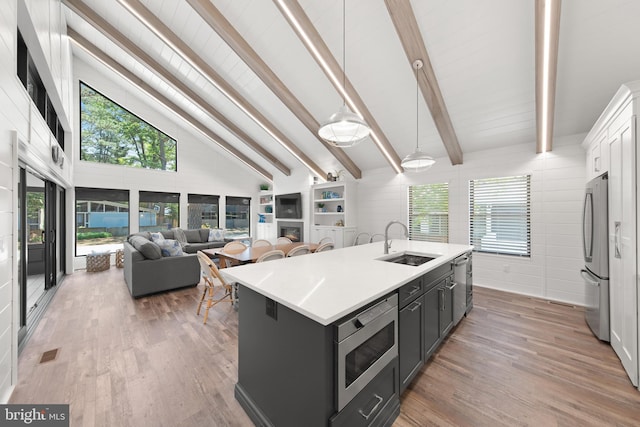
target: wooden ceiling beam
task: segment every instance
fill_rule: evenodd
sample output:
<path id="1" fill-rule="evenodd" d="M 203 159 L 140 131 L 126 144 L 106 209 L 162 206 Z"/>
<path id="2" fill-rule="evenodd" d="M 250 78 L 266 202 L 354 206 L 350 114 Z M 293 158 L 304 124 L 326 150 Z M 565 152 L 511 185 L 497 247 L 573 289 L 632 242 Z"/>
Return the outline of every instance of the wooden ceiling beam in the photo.
<path id="1" fill-rule="evenodd" d="M 332 154 L 354 178 L 361 179 L 362 172 L 349 156 L 341 149 L 334 146 L 318 136 L 319 123 L 281 80 L 215 6 L 208 0 L 186 0 L 202 18 L 234 51 L 265 84 L 283 103 Z"/>
<path id="2" fill-rule="evenodd" d="M 536 152 L 540 153 L 552 150 L 555 104 L 555 100 L 560 21 L 561 0 L 536 0 L 535 7 L 535 51 L 536 85 Z M 547 31 L 545 31 L 545 25 L 548 25 Z"/>
<path id="3" fill-rule="evenodd" d="M 155 99 L 218 145 L 240 161 L 245 164 L 270 181 L 273 181 L 273 176 L 267 171 L 247 157 L 233 146 L 176 104 L 167 98 L 154 88 L 102 51 L 72 28 L 68 26 L 67 34 L 74 42 L 97 60 L 153 98 Z"/>
<path id="4" fill-rule="evenodd" d="M 318 32 L 300 5 L 296 0 L 273 0 L 282 14 L 329 79 L 332 84 L 340 94 L 346 93 L 345 101 L 352 111 L 359 113 L 371 129 L 371 137 L 387 161 L 398 174 L 404 171 L 400 165 L 401 160 L 371 113 L 347 77 L 344 78 L 344 87 L 340 84 L 344 73 L 342 68 L 331 52 Z M 340 75 L 340 79 L 331 78 Z"/>
<path id="5" fill-rule="evenodd" d="M 415 60 L 422 60 L 423 66 L 418 73 L 418 84 L 449 157 L 452 165 L 463 164 L 463 154 L 441 92 L 427 52 L 425 44 L 409 0 L 385 0 L 388 11 L 404 49 L 409 63 L 412 68 Z"/>
<path id="6" fill-rule="evenodd" d="M 326 173 L 278 128 L 210 66 L 205 60 L 192 49 L 166 25 L 138 0 L 117 0 L 122 5 L 153 33 L 167 44 L 171 49 L 215 87 L 268 134 L 313 173 L 322 179 L 326 179 Z"/>
<path id="7" fill-rule="evenodd" d="M 198 94 L 175 76 L 166 68 L 130 40 L 80 0 L 62 0 L 68 8 L 88 22 L 110 40 L 138 61 L 144 64 L 153 72 L 176 90 L 189 99 L 235 136 L 284 174 L 290 176 L 291 172 L 289 167 L 268 151 L 236 125 L 224 116 Z"/>
<path id="8" fill-rule="evenodd" d="M 241 129 L 216 110 L 198 94 L 177 78 L 148 54 L 128 39 L 110 24 L 79 0 L 63 0 L 64 4 L 100 31 L 114 43 L 124 50 L 135 59 L 143 63 L 153 72 L 159 76 L 176 90 L 192 100 L 198 107 L 205 111 L 215 120 L 284 174 L 289 176 L 292 172 L 284 163 L 265 149 Z"/>

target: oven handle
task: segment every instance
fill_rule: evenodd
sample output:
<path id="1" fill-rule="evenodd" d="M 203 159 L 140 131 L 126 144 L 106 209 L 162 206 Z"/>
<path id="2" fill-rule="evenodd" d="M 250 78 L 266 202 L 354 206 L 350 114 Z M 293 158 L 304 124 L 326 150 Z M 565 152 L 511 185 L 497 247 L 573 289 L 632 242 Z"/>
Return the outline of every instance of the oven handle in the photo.
<path id="1" fill-rule="evenodd" d="M 380 396 L 378 394 L 374 394 L 374 399 L 378 400 L 377 401 L 376 403 L 369 412 L 368 414 L 365 414 L 363 410 L 361 409 L 358 411 L 361 416 L 366 420 L 368 420 L 372 414 L 376 412 L 378 408 L 383 401 L 384 399 Z"/>

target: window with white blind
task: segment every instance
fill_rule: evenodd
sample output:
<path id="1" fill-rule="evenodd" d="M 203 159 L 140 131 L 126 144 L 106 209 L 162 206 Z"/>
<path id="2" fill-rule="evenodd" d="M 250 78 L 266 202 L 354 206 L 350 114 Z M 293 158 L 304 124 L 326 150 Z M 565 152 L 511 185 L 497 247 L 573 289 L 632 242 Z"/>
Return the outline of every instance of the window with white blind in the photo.
<path id="1" fill-rule="evenodd" d="M 470 210 L 470 244 L 474 246 L 474 251 L 527 257 L 531 256 L 530 225 L 530 175 L 471 180 L 469 184 Z"/>
<path id="2" fill-rule="evenodd" d="M 408 210 L 409 212 L 409 238 L 412 240 L 436 242 L 448 243 L 449 239 L 448 231 L 449 229 L 449 200 L 448 183 L 437 183 L 433 184 L 427 184 L 410 186 L 408 198 L 409 202 Z"/>

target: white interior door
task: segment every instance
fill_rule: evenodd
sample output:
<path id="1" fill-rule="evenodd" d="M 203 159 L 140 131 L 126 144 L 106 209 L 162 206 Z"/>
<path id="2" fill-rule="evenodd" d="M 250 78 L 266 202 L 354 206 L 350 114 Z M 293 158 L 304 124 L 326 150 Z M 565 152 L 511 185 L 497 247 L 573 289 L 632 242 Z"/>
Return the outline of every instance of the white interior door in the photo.
<path id="1" fill-rule="evenodd" d="M 610 310 L 611 344 L 633 384 L 638 387 L 638 330 L 636 272 L 636 197 L 634 129 L 635 117 L 610 135 L 609 202 L 610 287 Z"/>

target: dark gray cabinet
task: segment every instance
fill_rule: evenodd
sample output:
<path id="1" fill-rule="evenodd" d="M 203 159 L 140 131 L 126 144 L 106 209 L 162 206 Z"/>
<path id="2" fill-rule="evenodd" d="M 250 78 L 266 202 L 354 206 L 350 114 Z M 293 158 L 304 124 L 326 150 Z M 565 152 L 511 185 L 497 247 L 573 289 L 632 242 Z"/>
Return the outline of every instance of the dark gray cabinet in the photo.
<path id="1" fill-rule="evenodd" d="M 437 347 L 440 341 L 440 315 L 441 299 L 440 286 L 436 285 L 431 287 L 424 295 L 425 308 L 424 329 L 425 362 L 431 356 Z"/>
<path id="2" fill-rule="evenodd" d="M 424 296 L 419 296 L 399 311 L 399 344 L 400 366 L 400 389 L 404 390 L 419 371 L 424 363 L 424 337 L 423 330 L 425 310 L 424 300 Z"/>
<path id="3" fill-rule="evenodd" d="M 403 286 L 399 290 L 399 338 L 400 392 L 404 391 L 426 362 L 453 327 L 453 285 L 452 268 L 451 264 L 446 264 Z"/>

